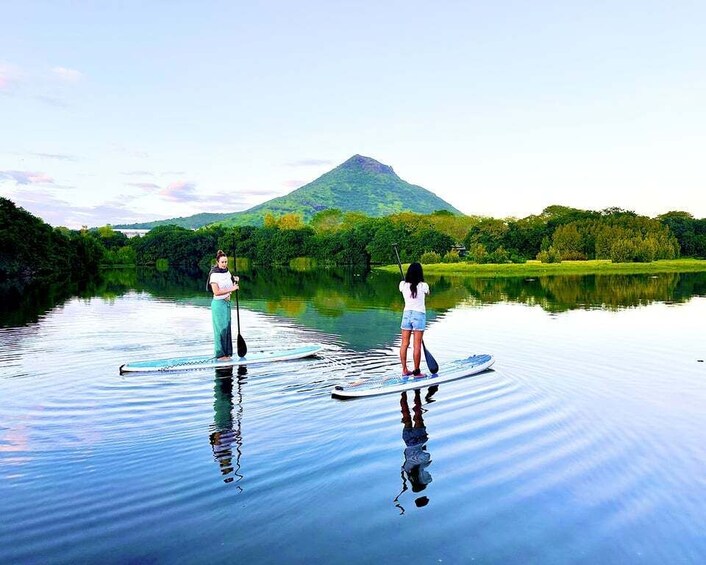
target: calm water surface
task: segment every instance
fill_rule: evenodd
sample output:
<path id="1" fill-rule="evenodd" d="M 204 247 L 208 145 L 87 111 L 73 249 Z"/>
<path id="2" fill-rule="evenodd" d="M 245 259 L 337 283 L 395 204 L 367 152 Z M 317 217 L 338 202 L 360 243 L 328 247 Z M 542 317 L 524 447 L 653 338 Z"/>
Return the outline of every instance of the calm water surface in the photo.
<path id="1" fill-rule="evenodd" d="M 3 304 L 0 348 L 0 563 L 314 563 L 704 563 L 706 559 L 706 276 L 702 275 L 521 279 L 433 279 L 426 344 L 440 363 L 483 351 L 496 355 L 494 370 L 428 391 L 350 401 L 332 400 L 330 390 L 337 382 L 396 368 L 400 306 L 395 277 L 383 274 L 254 272 L 243 276 L 241 331 L 251 351 L 322 342 L 326 350 L 317 358 L 248 368 L 247 374 L 220 375 L 207 370 L 169 374 L 119 375 L 118 365 L 130 360 L 212 352 L 209 300 L 200 279 L 170 275 L 119 275 L 73 297 L 63 297 L 34 311 L 27 303 Z M 427 442 L 409 451 L 407 426 Z"/>

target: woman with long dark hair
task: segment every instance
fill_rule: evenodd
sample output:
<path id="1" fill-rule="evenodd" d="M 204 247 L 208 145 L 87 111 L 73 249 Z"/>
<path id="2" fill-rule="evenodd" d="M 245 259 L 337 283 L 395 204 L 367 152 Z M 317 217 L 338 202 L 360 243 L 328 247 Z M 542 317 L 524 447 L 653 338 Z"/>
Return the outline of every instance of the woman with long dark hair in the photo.
<path id="1" fill-rule="evenodd" d="M 421 375 L 420 367 L 422 342 L 426 324 L 426 316 L 425 297 L 430 291 L 428 284 L 424 282 L 423 269 L 419 262 L 410 263 L 404 280 L 399 283 L 399 289 L 403 296 L 405 303 L 401 326 L 401 334 L 402 338 L 400 350 L 400 356 L 403 376 L 412 375 L 417 376 Z M 409 372 L 407 366 L 407 352 L 412 335 L 414 335 L 413 346 L 413 354 L 414 370 Z"/>

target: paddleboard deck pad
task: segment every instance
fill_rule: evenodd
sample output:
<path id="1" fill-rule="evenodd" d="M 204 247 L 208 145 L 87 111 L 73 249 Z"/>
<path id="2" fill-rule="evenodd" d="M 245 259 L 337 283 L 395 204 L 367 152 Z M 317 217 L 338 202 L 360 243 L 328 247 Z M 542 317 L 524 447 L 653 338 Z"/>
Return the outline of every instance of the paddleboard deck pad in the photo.
<path id="1" fill-rule="evenodd" d="M 254 351 L 241 358 L 235 355 L 229 360 L 220 361 L 213 357 L 203 356 L 179 357 L 164 359 L 136 361 L 120 365 L 120 373 L 139 372 L 185 371 L 199 369 L 217 369 L 252 364 L 258 364 L 299 359 L 315 355 L 323 349 L 323 344 L 306 344 L 295 348 L 270 351 Z"/>
<path id="2" fill-rule="evenodd" d="M 334 387 L 331 394 L 335 398 L 355 398 L 382 395 L 413 389 L 424 388 L 459 379 L 483 372 L 493 365 L 495 360 L 492 355 L 481 354 L 443 364 L 437 374 L 430 374 L 418 377 L 397 375 L 393 376 L 387 375 L 372 376 L 368 379 L 362 378 L 357 381 Z"/>

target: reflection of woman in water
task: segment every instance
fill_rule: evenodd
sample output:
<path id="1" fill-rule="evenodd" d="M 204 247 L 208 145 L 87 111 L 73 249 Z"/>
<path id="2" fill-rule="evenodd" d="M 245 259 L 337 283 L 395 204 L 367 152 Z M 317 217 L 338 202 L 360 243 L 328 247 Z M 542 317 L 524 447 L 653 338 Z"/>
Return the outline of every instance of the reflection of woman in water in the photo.
<path id="1" fill-rule="evenodd" d="M 402 490 L 395 500 L 396 504 L 404 514 L 404 509 L 398 502 L 399 496 L 407 490 L 407 480 L 411 484 L 412 492 L 417 493 L 423 491 L 432 480 L 427 468 L 431 463 L 431 456 L 426 450 L 426 445 L 428 438 L 426 427 L 423 420 L 423 411 L 420 390 L 416 389 L 414 393 L 414 401 L 411 413 L 406 392 L 402 392 L 400 402 L 403 427 L 402 437 L 405 443 L 404 460 L 401 473 L 403 484 Z M 421 496 L 415 499 L 415 506 L 420 507 L 426 506 L 430 500 L 425 496 Z M 430 389 L 426 397 L 428 401 L 435 391 Z"/>
<path id="2" fill-rule="evenodd" d="M 239 367 L 237 385 L 237 407 L 234 426 L 233 409 L 233 379 L 232 370 L 221 370 L 217 371 L 214 393 L 214 422 L 210 436 L 210 441 L 213 451 L 214 457 L 219 464 L 224 482 L 229 483 L 233 482 L 236 476 L 238 481 L 243 478 L 239 473 L 242 442 L 241 430 L 242 408 L 242 397 L 241 386 L 245 377 L 246 367 Z M 235 444 L 236 460 L 233 464 L 233 448 Z M 239 485 L 238 489 L 243 491 Z"/>

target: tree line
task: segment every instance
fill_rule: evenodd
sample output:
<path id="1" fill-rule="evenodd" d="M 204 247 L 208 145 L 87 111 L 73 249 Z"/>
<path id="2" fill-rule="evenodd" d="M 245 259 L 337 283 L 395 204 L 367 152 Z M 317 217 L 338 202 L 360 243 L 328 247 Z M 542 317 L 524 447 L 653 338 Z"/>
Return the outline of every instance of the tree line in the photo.
<path id="1" fill-rule="evenodd" d="M 92 229 L 72 230 L 52 227 L 5 198 L 0 198 L 0 280 L 49 276 L 71 277 L 97 270 L 100 266 L 137 265 L 166 265 L 191 270 L 207 270 L 218 248 L 256 265 L 270 266 L 300 264 L 327 266 L 387 264 L 396 262 L 391 245 L 397 243 L 403 263 L 421 259 L 422 263 L 469 261 L 480 263 L 524 262 L 533 258 L 548 262 L 589 259 L 609 259 L 615 262 L 646 261 L 684 257 L 706 258 L 706 219 L 695 219 L 690 213 L 677 211 L 651 218 L 618 208 L 592 211 L 552 205 L 539 214 L 520 219 L 501 219 L 473 216 L 459 216 L 446 211 L 423 214 L 404 212 L 380 218 L 332 209 L 321 211 L 306 225 L 298 215 L 267 216 L 262 227 L 213 225 L 193 230 L 171 225 L 159 226 L 141 237 L 129 238 L 108 226 Z"/>

